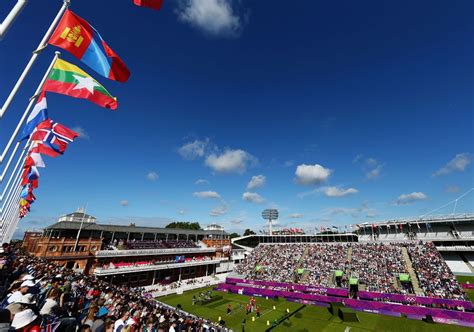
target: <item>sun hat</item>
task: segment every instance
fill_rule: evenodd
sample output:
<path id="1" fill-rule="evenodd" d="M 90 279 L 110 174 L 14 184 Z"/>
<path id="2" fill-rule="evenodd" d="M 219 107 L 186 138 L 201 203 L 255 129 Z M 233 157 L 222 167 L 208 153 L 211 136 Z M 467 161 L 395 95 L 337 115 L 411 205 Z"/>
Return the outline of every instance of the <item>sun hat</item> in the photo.
<path id="1" fill-rule="evenodd" d="M 25 294 L 18 300 L 14 303 L 25 304 L 36 304 L 36 300 L 34 298 L 34 294 Z"/>
<path id="2" fill-rule="evenodd" d="M 97 312 L 96 317 L 102 317 L 107 315 L 108 313 L 108 309 L 104 307 L 100 307 L 99 311 Z"/>
<path id="3" fill-rule="evenodd" d="M 26 280 L 24 281 L 23 281 L 20 287 L 20 288 L 25 287 L 32 287 L 36 284 L 30 280 Z"/>
<path id="4" fill-rule="evenodd" d="M 11 325 L 13 328 L 18 329 L 22 328 L 35 321 L 38 316 L 34 314 L 34 313 L 31 309 L 27 309 L 18 313 L 15 315 Z"/>

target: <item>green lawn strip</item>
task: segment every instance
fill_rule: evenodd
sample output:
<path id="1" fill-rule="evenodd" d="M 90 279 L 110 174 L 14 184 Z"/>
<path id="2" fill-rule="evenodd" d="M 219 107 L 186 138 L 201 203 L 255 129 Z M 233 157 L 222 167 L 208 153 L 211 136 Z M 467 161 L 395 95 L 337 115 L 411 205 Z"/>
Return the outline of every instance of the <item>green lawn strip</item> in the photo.
<path id="1" fill-rule="evenodd" d="M 459 283 L 467 283 L 474 284 L 474 276 L 456 276 L 456 280 L 457 279 Z"/>
<path id="2" fill-rule="evenodd" d="M 197 297 L 202 292 L 213 288 L 204 288 L 186 292 L 181 295 L 171 295 L 158 298 L 158 300 L 173 306 L 181 305 L 183 310 L 204 318 L 217 322 L 219 317 L 226 322 L 226 326 L 237 332 L 242 330 L 242 320 L 246 319 L 245 332 L 262 332 L 267 328 L 267 320 L 271 324 L 276 320 L 284 316 L 288 308 L 291 313 L 302 305 L 282 299 L 275 300 L 256 297 L 257 304 L 261 309 L 261 317 L 252 322 L 252 317 L 256 317 L 255 313 L 245 315 L 245 307 L 249 300 L 249 296 L 220 292 L 215 292 L 223 296 L 222 300 L 205 305 L 192 305 L 193 294 Z M 421 321 L 362 312 L 356 312 L 360 322 L 343 322 L 336 316 L 332 316 L 326 308 L 309 305 L 273 330 L 277 332 L 290 331 L 301 332 L 324 331 L 351 332 L 384 331 L 409 332 L 421 332 L 440 331 L 453 332 L 472 331 L 472 329 L 457 326 L 441 324 L 431 324 Z M 232 313 L 227 316 L 227 306 L 230 302 L 232 306 Z M 467 293 L 474 298 L 474 290 Z"/>
<path id="3" fill-rule="evenodd" d="M 466 293 L 471 301 L 472 302 L 474 303 L 474 290 L 465 290 Z"/>

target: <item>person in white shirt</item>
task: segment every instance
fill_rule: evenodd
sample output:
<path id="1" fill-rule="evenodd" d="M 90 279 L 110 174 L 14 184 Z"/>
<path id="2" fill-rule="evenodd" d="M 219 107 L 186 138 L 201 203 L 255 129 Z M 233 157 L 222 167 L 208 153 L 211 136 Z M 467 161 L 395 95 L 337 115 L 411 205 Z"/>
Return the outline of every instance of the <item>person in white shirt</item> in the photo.
<path id="1" fill-rule="evenodd" d="M 29 287 L 33 287 L 35 284 L 31 280 L 27 280 L 22 282 L 19 289 L 11 294 L 8 298 L 7 300 L 8 304 L 14 303 L 19 301 L 19 300 L 23 298 L 23 295 L 27 294 L 29 290 Z"/>
<path id="2" fill-rule="evenodd" d="M 49 294 L 48 297 L 45 302 L 40 311 L 40 315 L 55 315 L 59 307 L 58 300 L 60 293 L 61 292 L 57 289 L 52 289 Z"/>
<path id="3" fill-rule="evenodd" d="M 115 322 L 113 332 L 121 332 L 121 331 L 125 325 L 125 323 L 128 319 L 130 315 L 128 311 L 126 310 L 125 309 L 122 313 L 121 318 Z"/>

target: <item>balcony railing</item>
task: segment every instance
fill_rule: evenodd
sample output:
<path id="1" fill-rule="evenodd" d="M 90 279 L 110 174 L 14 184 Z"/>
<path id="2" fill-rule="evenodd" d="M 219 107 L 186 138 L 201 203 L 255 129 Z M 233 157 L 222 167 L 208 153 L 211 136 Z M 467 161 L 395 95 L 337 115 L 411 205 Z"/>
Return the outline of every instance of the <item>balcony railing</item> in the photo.
<path id="1" fill-rule="evenodd" d="M 136 256 L 157 255 L 176 254 L 199 253 L 205 253 L 214 252 L 217 250 L 214 248 L 174 248 L 172 249 L 168 248 L 166 249 L 144 249 L 122 250 L 101 250 L 96 252 L 96 257 L 99 258 L 111 257 L 130 256 Z"/>
<path id="2" fill-rule="evenodd" d="M 217 264 L 221 261 L 218 259 L 211 260 L 207 260 L 195 261 L 179 263 L 161 264 L 156 264 L 139 266 L 132 266 L 113 268 L 96 268 L 93 273 L 97 276 L 104 276 L 118 274 L 131 273 L 151 271 L 177 268 L 203 265 L 212 264 Z"/>

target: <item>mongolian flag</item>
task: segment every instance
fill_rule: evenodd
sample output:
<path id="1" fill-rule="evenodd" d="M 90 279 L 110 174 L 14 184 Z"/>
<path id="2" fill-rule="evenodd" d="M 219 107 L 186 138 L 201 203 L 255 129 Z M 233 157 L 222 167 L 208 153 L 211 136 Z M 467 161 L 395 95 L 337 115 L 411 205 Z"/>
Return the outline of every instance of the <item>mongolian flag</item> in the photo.
<path id="1" fill-rule="evenodd" d="M 47 78 L 43 88 L 46 91 L 67 95 L 75 98 L 86 99 L 102 107 L 108 108 L 113 110 L 117 109 L 118 104 L 116 98 L 111 95 L 104 87 L 88 74 L 78 67 L 61 59 L 57 59 Z"/>
<path id="2" fill-rule="evenodd" d="M 124 62 L 120 58 L 107 44 L 102 38 L 100 34 L 86 21 L 68 9 L 63 16 L 51 38 L 48 43 L 61 48 L 69 52 L 101 75 L 109 79 L 121 82 L 125 82 L 129 79 L 130 73 Z"/>
<path id="3" fill-rule="evenodd" d="M 156 10 L 160 10 L 163 3 L 163 0 L 133 0 L 134 4 L 141 7 L 146 7 L 151 8 Z"/>

